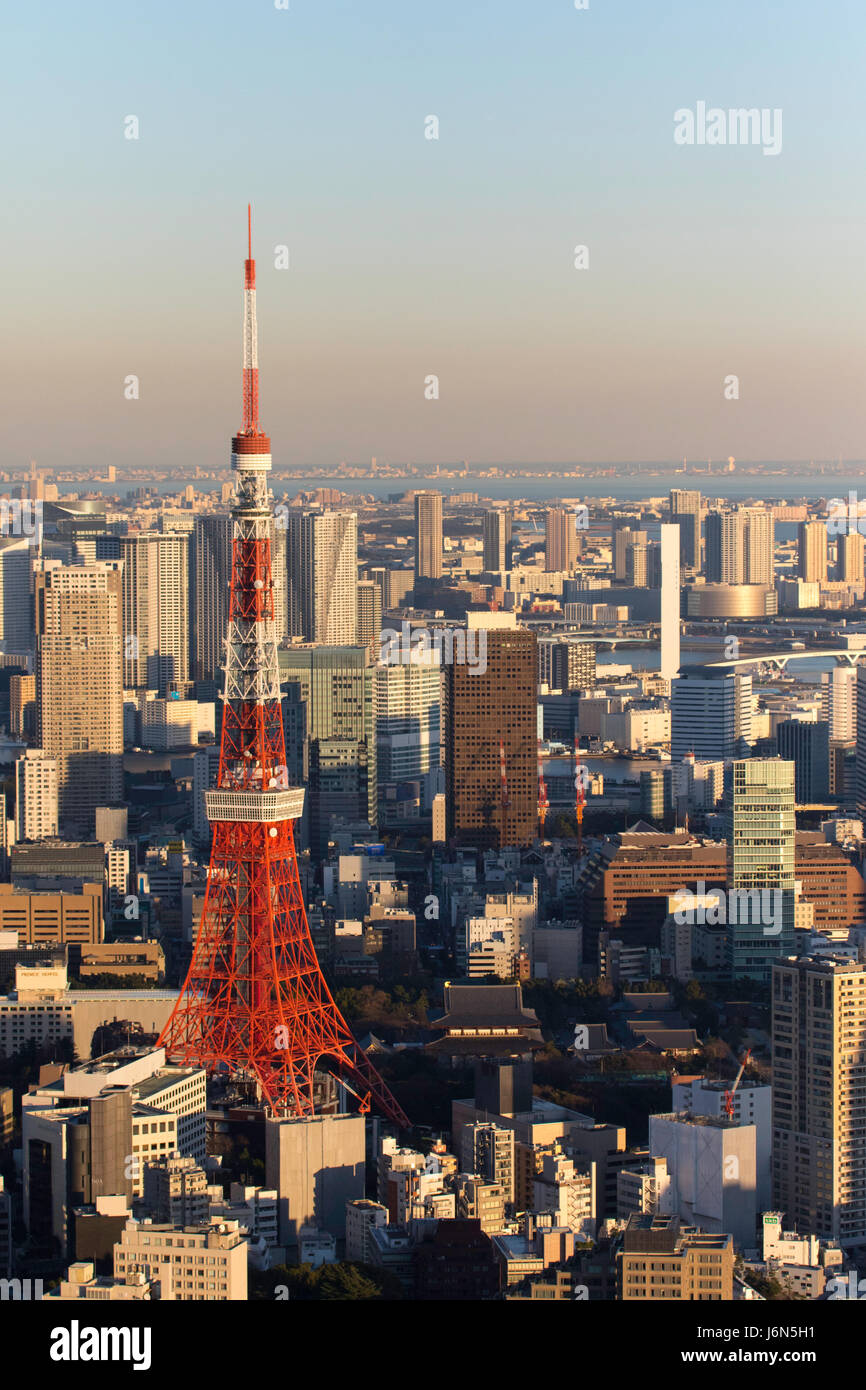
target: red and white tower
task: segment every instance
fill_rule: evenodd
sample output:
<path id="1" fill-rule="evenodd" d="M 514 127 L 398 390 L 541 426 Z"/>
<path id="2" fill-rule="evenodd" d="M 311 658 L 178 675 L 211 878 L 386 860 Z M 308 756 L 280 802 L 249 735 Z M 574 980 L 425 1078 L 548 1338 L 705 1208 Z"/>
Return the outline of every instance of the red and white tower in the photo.
<path id="1" fill-rule="evenodd" d="M 342 1079 L 367 1110 L 371 1103 L 399 1126 L 408 1127 L 407 1118 L 351 1034 L 325 982 L 313 947 L 300 885 L 292 822 L 302 814 L 304 790 L 288 787 L 280 693 L 271 563 L 270 439 L 259 429 L 255 274 L 248 209 L 248 257 L 245 263 L 244 310 L 243 426 L 232 442 L 232 464 L 236 477 L 232 574 L 220 764 L 216 789 L 205 794 L 213 835 L 205 903 L 189 971 L 176 1006 L 158 1042 L 174 1060 L 254 1082 L 262 1102 L 276 1114 L 304 1116 L 314 1113 L 314 1072 L 320 1065 Z"/>

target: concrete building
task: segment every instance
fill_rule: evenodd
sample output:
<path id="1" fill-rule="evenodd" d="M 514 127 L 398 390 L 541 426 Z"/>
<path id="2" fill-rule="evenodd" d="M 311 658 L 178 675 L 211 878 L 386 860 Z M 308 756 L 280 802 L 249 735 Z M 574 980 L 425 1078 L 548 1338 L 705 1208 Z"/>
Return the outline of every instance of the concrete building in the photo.
<path id="1" fill-rule="evenodd" d="M 801 521 L 798 525 L 798 576 L 806 582 L 824 583 L 827 578 L 827 547 L 828 533 L 826 521 Z"/>
<path id="2" fill-rule="evenodd" d="M 186 695 L 189 681 L 189 535 L 181 532 L 143 532 L 138 534 L 105 538 L 99 542 L 98 552 L 101 558 L 119 558 L 123 563 L 123 584 L 124 686 L 128 689 L 152 689 L 164 697 L 175 691 Z"/>
<path id="3" fill-rule="evenodd" d="M 857 668 L 848 666 L 835 666 L 832 671 L 822 673 L 823 719 L 829 724 L 829 739 L 834 742 L 848 742 L 856 738 L 857 721 L 856 698 Z"/>
<path id="4" fill-rule="evenodd" d="M 16 783 L 16 840 L 21 841 L 34 841 L 57 836 L 59 826 L 58 815 L 58 767 L 56 759 L 48 757 L 43 750 L 30 748 L 15 763 Z"/>
<path id="5" fill-rule="evenodd" d="M 726 771 L 726 823 L 728 851 L 728 888 L 737 894 L 738 913 L 728 913 L 728 965 L 733 979 L 748 978 L 769 982 L 772 961 L 791 953 L 794 947 L 795 891 L 795 764 L 777 759 L 745 759 L 734 761 Z"/>
<path id="6" fill-rule="evenodd" d="M 576 526 L 576 512 L 567 508 L 550 508 L 545 513 L 545 571 L 570 574 L 573 570 L 580 551 L 579 542 Z"/>
<path id="7" fill-rule="evenodd" d="M 629 1219 L 617 1259 L 618 1273 L 618 1298 L 625 1301 L 675 1300 L 680 1301 L 731 1301 L 733 1297 L 734 1248 L 730 1234 L 708 1235 L 683 1226 L 678 1216 L 633 1215 Z"/>
<path id="8" fill-rule="evenodd" d="M 388 1212 L 386 1207 L 380 1203 L 367 1199 L 357 1199 L 346 1203 L 346 1237 L 345 1256 L 347 1261 L 368 1264 L 372 1263 L 372 1231 L 378 1229 L 383 1230 L 388 1224 Z"/>
<path id="9" fill-rule="evenodd" d="M 739 1125 L 719 1117 L 673 1114 L 649 1116 L 649 1151 L 652 1156 L 666 1158 L 671 1181 L 670 1196 L 671 1209 L 686 1223 L 712 1233 L 729 1233 L 740 1248 L 754 1248 L 757 1212 L 756 1132 L 753 1125 Z"/>
<path id="10" fill-rule="evenodd" d="M 680 664 L 680 556 L 683 533 L 680 525 L 661 525 L 661 637 L 660 676 L 670 682 L 677 676 Z"/>
<path id="11" fill-rule="evenodd" d="M 421 491 L 415 493 L 414 503 L 415 513 L 415 538 L 416 548 L 415 571 L 416 579 L 439 579 L 442 574 L 443 529 L 442 512 L 442 493 Z"/>
<path id="12" fill-rule="evenodd" d="M 175 1153 L 162 1155 L 143 1167 L 143 1210 L 154 1222 L 185 1226 L 206 1223 L 209 1217 L 208 1179 L 204 1170 L 192 1156 Z"/>
<path id="13" fill-rule="evenodd" d="M 780 758 L 793 762 L 795 767 L 795 801 L 799 805 L 827 803 L 830 795 L 830 777 L 829 724 L 825 722 L 806 722 L 796 719 L 781 721 L 776 728 L 777 747 Z"/>
<path id="14" fill-rule="evenodd" d="M 133 1270 L 156 1282 L 163 1276 L 166 1266 L 171 1270 L 172 1298 L 178 1301 L 246 1301 L 248 1296 L 248 1276 L 247 1241 L 235 1222 L 219 1222 L 183 1227 L 130 1219 L 114 1252 L 114 1276 L 121 1281 Z"/>
<path id="15" fill-rule="evenodd" d="M 66 1278 L 61 1280 L 56 1288 L 43 1295 L 42 1301 L 100 1301 L 135 1302 L 156 1300 L 171 1301 L 171 1265 L 165 1266 L 160 1278 L 151 1280 L 135 1269 L 130 1269 L 123 1280 L 95 1274 L 93 1262 L 77 1261 L 68 1266 Z"/>
<path id="16" fill-rule="evenodd" d="M 190 542 L 190 586 L 189 590 L 191 653 L 191 674 L 194 681 L 220 684 L 224 657 L 225 636 L 228 629 L 228 609 L 232 562 L 232 518 L 226 514 L 207 514 L 195 517 Z"/>
<path id="17" fill-rule="evenodd" d="M 123 792 L 123 717 L 121 655 L 121 573 L 114 564 L 63 566 L 54 561 L 44 561 L 35 576 L 37 654 L 36 665 L 37 740 L 46 757 L 56 760 L 58 771 L 59 816 L 61 824 L 90 833 L 96 806 L 120 803 Z"/>
<path id="18" fill-rule="evenodd" d="M 596 1168 L 593 1162 L 581 1166 L 563 1154 L 541 1154 L 540 1168 L 535 1177 L 533 1207 L 536 1212 L 552 1212 L 554 1226 L 571 1230 L 580 1240 L 594 1240 L 596 1232 L 597 1197 L 595 1184 Z"/>
<path id="19" fill-rule="evenodd" d="M 860 1110 L 860 1097 L 866 1084 L 866 965 L 831 956 L 780 960 L 772 966 L 773 1107 L 773 1201 L 791 1225 L 850 1250 L 866 1246 L 866 1134 Z"/>
<path id="20" fill-rule="evenodd" d="M 693 666 L 671 682 L 671 757 L 673 763 L 678 763 L 692 753 L 696 759 L 711 761 L 729 760 L 736 756 L 745 756 L 752 741 L 751 718 L 751 677 L 713 666 Z"/>
<path id="21" fill-rule="evenodd" d="M 683 569 L 693 573 L 699 572 L 701 567 L 701 526 L 702 504 L 701 492 L 695 490 L 674 489 L 670 491 L 669 502 L 670 522 L 678 527 L 680 534 L 680 562 Z"/>
<path id="22" fill-rule="evenodd" d="M 104 936 L 102 884 L 84 883 L 80 893 L 68 892 L 55 893 L 18 891 L 11 884 L 1 883 L 0 888 L 0 931 L 16 931 L 20 945 L 43 945 L 64 943 L 81 947 L 103 942 Z"/>
<path id="23" fill-rule="evenodd" d="M 498 574 L 511 569 L 512 527 L 512 518 L 510 510 L 506 508 L 486 508 L 482 515 L 483 557 L 483 569 L 488 572 Z"/>
<path id="24" fill-rule="evenodd" d="M 759 1212 L 767 1209 L 772 1202 L 771 1168 L 772 1136 L 772 1086 L 744 1076 L 732 1098 L 734 1123 L 754 1126 L 756 1151 L 756 1193 Z M 700 1076 L 694 1077 L 683 1076 L 671 1079 L 673 1111 L 683 1114 L 721 1118 L 726 1114 L 726 1097 L 731 1083 Z"/>
<path id="25" fill-rule="evenodd" d="M 660 1157 L 652 1158 L 648 1157 L 643 1161 L 637 1161 L 628 1167 L 624 1167 L 617 1173 L 617 1220 L 626 1220 L 633 1214 L 651 1214 L 658 1215 L 671 1214 L 670 1190 L 671 1181 L 666 1158 Z"/>
<path id="26" fill-rule="evenodd" d="M 293 507 L 288 510 L 286 536 L 288 635 L 308 641 L 336 646 L 355 644 L 357 638 L 357 517 L 356 513 L 332 511 L 312 512 Z"/>
<path id="27" fill-rule="evenodd" d="M 271 1118 L 266 1121 L 266 1170 L 268 1186 L 276 1189 L 279 1195 L 279 1237 L 281 1245 L 298 1246 L 301 1226 L 312 1225 L 329 1232 L 340 1240 L 344 1237 L 346 1203 L 364 1197 L 365 1145 L 365 1116 L 344 1114 L 292 1119 Z"/>
<path id="28" fill-rule="evenodd" d="M 480 1122 L 465 1126 L 462 1139 L 461 1171 L 470 1174 L 480 1176 L 502 1187 L 507 1203 L 513 1203 L 515 1192 L 515 1138 L 513 1129 L 498 1126 L 492 1122 Z"/>

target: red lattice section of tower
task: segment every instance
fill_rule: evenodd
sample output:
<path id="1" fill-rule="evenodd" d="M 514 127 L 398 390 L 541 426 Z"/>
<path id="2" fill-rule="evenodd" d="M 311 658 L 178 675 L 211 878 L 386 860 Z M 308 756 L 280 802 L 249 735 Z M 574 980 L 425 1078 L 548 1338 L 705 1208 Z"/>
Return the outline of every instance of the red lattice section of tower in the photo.
<path id="1" fill-rule="evenodd" d="M 233 464 L 237 477 L 231 591 L 220 764 L 216 789 L 205 794 L 213 835 L 205 903 L 190 968 L 176 1006 L 158 1042 L 173 1060 L 256 1082 L 262 1101 L 277 1114 L 304 1116 L 314 1113 L 314 1073 L 318 1067 L 332 1072 L 360 1098 L 362 1111 L 373 1106 L 402 1128 L 410 1122 L 353 1036 L 336 1005 L 319 966 L 308 925 L 294 844 L 293 823 L 303 810 L 303 790 L 288 786 L 279 683 L 271 566 L 270 441 L 257 427 L 258 376 L 254 264 L 251 254 L 245 266 L 244 366 L 243 373 L 244 426 L 233 442 Z"/>

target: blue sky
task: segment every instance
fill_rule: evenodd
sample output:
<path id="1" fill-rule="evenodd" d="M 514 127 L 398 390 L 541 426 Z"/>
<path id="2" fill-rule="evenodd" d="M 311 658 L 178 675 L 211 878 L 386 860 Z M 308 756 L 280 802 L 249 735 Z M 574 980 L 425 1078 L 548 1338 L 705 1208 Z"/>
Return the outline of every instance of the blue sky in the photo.
<path id="1" fill-rule="evenodd" d="M 848 0 L 740 0 L 594 1 L 582 12 L 570 0 L 488 3 L 292 0 L 286 12 L 267 0 L 92 3 L 44 3 L 4 15 L 3 137 L 6 196 L 0 209 L 4 267 L 2 466 L 136 465 L 159 459 L 221 464 L 239 417 L 240 296 L 247 199 L 252 199 L 259 288 L 262 418 L 279 461 L 328 465 L 343 460 L 475 461 L 863 457 L 863 171 L 865 8 Z M 675 146 L 672 113 L 697 104 L 783 109 L 783 153 L 768 159 L 759 148 Z M 123 378 L 140 376 L 140 400 L 123 400 Z M 589 246 L 589 270 L 573 269 L 574 245 Z M 291 269 L 274 269 L 274 246 L 288 245 Z M 439 400 L 424 400 L 424 378 L 439 376 Z M 739 400 L 723 399 L 727 375 L 740 377 Z M 139 140 L 123 139 L 126 115 L 140 121 Z M 426 116 L 438 116 L 439 140 L 424 140 Z"/>

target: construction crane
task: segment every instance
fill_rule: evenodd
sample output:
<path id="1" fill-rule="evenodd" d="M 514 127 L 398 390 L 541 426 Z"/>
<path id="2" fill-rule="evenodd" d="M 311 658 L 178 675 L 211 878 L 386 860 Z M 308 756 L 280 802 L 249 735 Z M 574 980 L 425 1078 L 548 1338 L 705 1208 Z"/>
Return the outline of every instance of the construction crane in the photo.
<path id="1" fill-rule="evenodd" d="M 542 740 L 538 739 L 538 803 L 539 839 L 544 840 L 545 823 L 549 808 L 549 799 L 543 769 Z"/>
<path id="2" fill-rule="evenodd" d="M 500 752 L 500 795 L 501 817 L 502 848 L 508 845 L 507 832 L 509 802 L 504 741 L 500 740 L 499 748 Z"/>
<path id="3" fill-rule="evenodd" d="M 724 1100 L 726 1115 L 729 1120 L 733 1119 L 734 1105 L 734 1096 L 738 1088 L 751 1055 L 751 1047 L 744 1053 L 739 1070 L 732 1087 L 725 1091 Z"/>
<path id="4" fill-rule="evenodd" d="M 578 736 L 575 734 L 574 743 L 575 777 L 575 809 L 577 824 L 577 836 L 578 854 L 582 853 L 582 829 L 585 800 L 585 793 L 581 771 L 579 741 Z"/>

